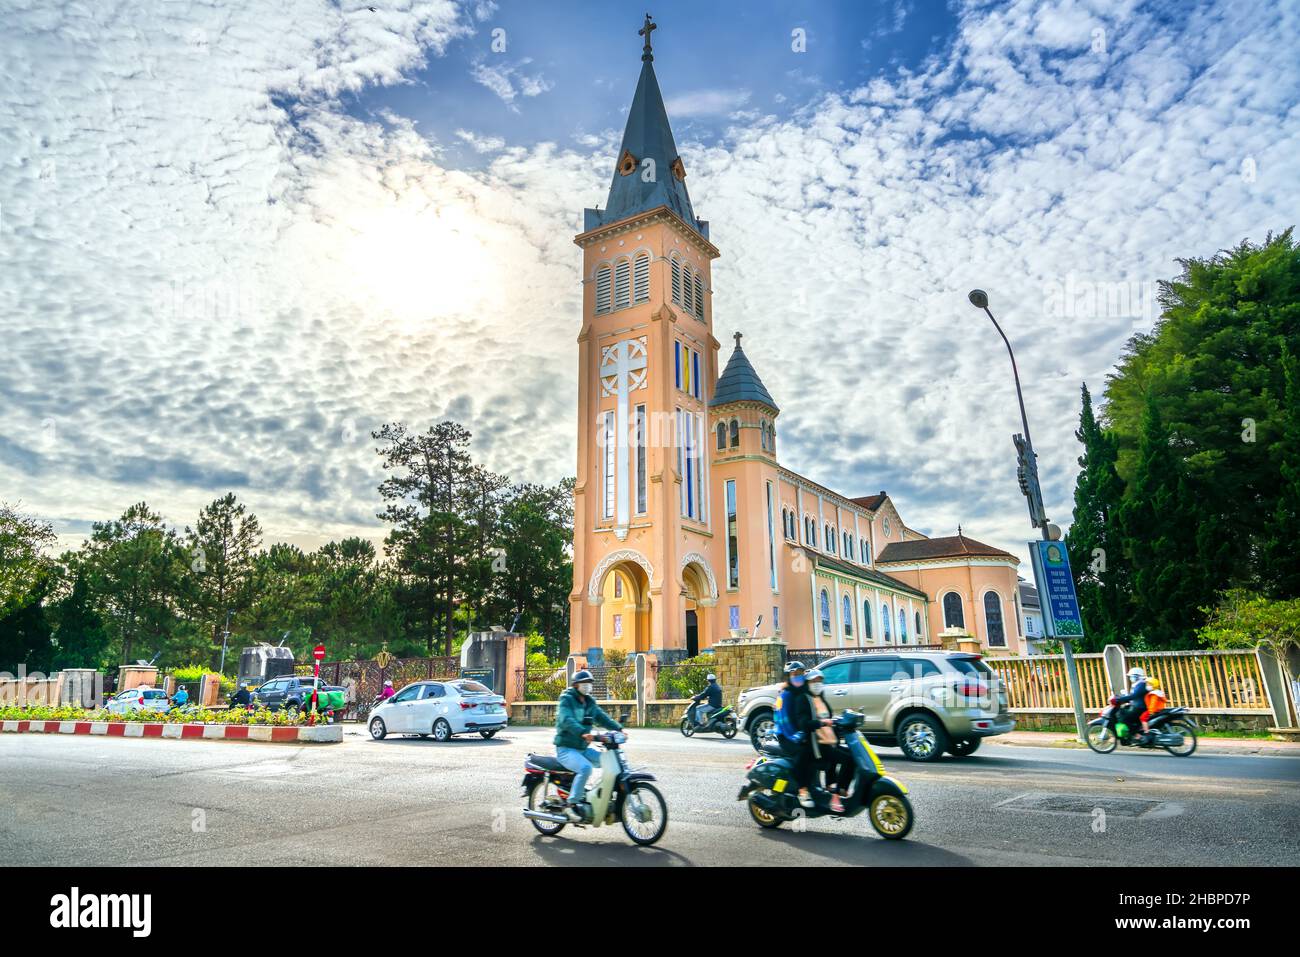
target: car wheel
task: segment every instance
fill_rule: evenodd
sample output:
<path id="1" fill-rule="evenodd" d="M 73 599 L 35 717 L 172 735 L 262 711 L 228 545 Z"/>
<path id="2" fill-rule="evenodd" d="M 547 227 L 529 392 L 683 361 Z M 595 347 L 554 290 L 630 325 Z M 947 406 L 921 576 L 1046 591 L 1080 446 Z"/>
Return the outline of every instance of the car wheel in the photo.
<path id="1" fill-rule="evenodd" d="M 387 733 L 386 727 L 382 718 L 376 717 L 370 722 L 369 727 L 370 732 L 374 740 L 383 740 Z"/>
<path id="2" fill-rule="evenodd" d="M 761 753 L 761 746 L 764 738 L 775 734 L 776 728 L 775 720 L 771 711 L 764 710 L 756 714 L 750 721 L 750 736 L 754 750 Z"/>
<path id="3" fill-rule="evenodd" d="M 453 734 L 451 726 L 445 719 L 439 718 L 434 724 L 432 732 L 433 738 L 439 742 L 445 742 L 450 740 Z"/>
<path id="4" fill-rule="evenodd" d="M 490 730 L 485 730 L 479 732 L 482 738 L 486 739 L 490 739 L 496 734 L 498 729 L 494 729 Z"/>
<path id="5" fill-rule="evenodd" d="M 929 762 L 937 760 L 946 751 L 950 749 L 950 742 L 947 734 L 937 720 L 925 714 L 912 714 L 904 718 L 898 729 L 899 746 L 908 759 L 920 762 Z"/>
<path id="6" fill-rule="evenodd" d="M 975 752 L 980 747 L 981 739 L 977 737 L 971 738 L 953 739 L 949 750 L 952 755 L 960 758 L 969 756 Z"/>

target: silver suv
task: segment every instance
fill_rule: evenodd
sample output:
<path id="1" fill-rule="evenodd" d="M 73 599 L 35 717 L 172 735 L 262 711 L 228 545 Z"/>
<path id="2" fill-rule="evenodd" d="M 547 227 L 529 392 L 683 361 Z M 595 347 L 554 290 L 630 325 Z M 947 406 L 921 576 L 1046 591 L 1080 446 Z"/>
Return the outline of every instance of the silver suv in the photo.
<path id="1" fill-rule="evenodd" d="M 825 676 L 825 695 L 834 710 L 854 709 L 866 715 L 861 729 L 872 743 L 899 747 L 910 760 L 934 761 L 946 751 L 960 758 L 974 753 L 983 738 L 1013 731 L 1015 723 L 1007 711 L 1007 697 L 1001 681 L 978 654 L 937 651 L 907 651 L 901 648 L 884 653 L 851 654 L 833 658 L 817 666 Z M 743 690 L 736 705 L 743 726 L 758 751 L 763 738 L 775 732 L 774 710 L 781 683 Z"/>

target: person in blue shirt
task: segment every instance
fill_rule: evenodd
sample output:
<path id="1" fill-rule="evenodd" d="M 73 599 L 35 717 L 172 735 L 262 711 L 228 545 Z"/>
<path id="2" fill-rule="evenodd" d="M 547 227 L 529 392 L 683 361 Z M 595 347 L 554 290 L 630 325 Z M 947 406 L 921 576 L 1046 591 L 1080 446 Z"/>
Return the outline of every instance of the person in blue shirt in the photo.
<path id="1" fill-rule="evenodd" d="M 805 668 L 801 662 L 794 661 L 787 664 L 785 668 L 787 680 L 778 696 L 777 705 L 774 717 L 780 749 L 785 757 L 791 762 L 801 801 L 808 797 L 807 784 L 811 775 L 811 751 L 809 737 L 817 725 L 814 719 L 805 676 Z"/>
<path id="2" fill-rule="evenodd" d="M 189 697 L 186 689 L 183 685 L 179 686 L 173 697 L 173 704 L 177 707 L 182 707 L 186 705 Z"/>

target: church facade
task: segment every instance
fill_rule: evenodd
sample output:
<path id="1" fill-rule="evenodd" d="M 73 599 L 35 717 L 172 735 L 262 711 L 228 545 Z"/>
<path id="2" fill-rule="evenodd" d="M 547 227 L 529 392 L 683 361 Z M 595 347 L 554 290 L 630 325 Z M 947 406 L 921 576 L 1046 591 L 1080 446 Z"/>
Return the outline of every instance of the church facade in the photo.
<path id="1" fill-rule="evenodd" d="M 693 656 L 730 635 L 779 636 L 795 649 L 934 644 L 946 628 L 975 635 L 990 654 L 1025 653 L 1015 556 L 964 536 L 931 539 L 908 527 L 886 492 L 850 498 L 783 466 L 778 457 L 778 406 L 751 364 L 736 333 L 724 366 L 713 327 L 712 268 L 720 253 L 688 197 L 685 161 L 677 152 L 655 73 L 647 17 L 640 74 L 604 209 L 587 209 L 576 243 L 582 251 L 583 315 L 579 347 L 578 442 L 570 651 L 597 662 L 607 650 Z"/>

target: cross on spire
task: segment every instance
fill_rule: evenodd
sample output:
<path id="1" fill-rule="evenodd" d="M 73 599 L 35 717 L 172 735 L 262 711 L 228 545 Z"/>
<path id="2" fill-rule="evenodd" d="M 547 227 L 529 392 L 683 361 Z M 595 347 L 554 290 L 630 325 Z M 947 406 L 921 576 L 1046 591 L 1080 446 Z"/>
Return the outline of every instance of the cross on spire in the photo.
<path id="1" fill-rule="evenodd" d="M 735 344 L 736 348 L 740 348 L 741 344 L 742 333 L 738 331 L 734 334 Z"/>
<path id="2" fill-rule="evenodd" d="M 653 30 L 657 29 L 657 25 L 652 20 L 651 15 L 647 12 L 643 27 L 638 31 L 638 35 L 643 36 L 645 40 L 642 57 L 642 61 L 653 61 L 654 57 L 652 51 L 651 34 Z"/>

